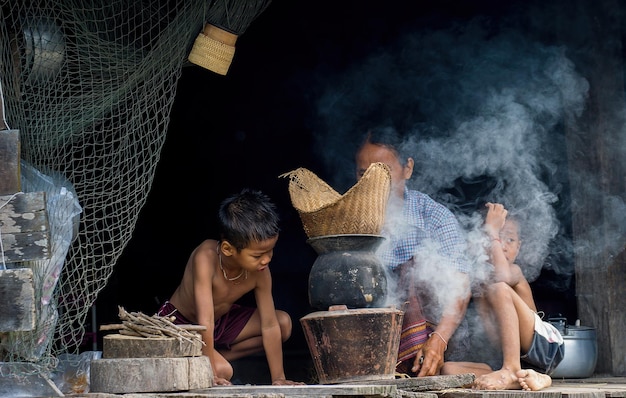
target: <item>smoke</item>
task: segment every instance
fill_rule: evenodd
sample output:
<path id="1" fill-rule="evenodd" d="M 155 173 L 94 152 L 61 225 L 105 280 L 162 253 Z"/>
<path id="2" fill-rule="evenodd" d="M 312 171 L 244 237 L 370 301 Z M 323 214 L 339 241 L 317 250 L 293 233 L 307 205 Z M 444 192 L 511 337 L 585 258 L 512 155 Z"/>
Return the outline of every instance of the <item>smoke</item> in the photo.
<path id="1" fill-rule="evenodd" d="M 407 147 L 405 151 L 417 161 L 409 187 L 426 193 L 453 211 L 466 229 L 470 241 L 475 235 L 471 232 L 480 226 L 486 201 L 500 202 L 520 217 L 523 243 L 518 259 L 529 281 L 536 279 L 544 266 L 566 275 L 573 274 L 571 241 L 567 235 L 570 228 L 559 219 L 569 216 L 567 205 L 566 147 L 561 122 L 583 113 L 589 83 L 576 72 L 574 63 L 568 59 L 564 47 L 541 44 L 513 30 L 487 28 L 483 20 L 478 19 L 445 31 L 420 32 L 400 38 L 397 43 L 365 60 L 329 83 L 319 102 L 320 130 L 317 136 L 319 153 L 331 173 L 332 183 L 340 192 L 354 184 L 354 153 L 368 127 L 391 124 L 405 135 Z M 479 256 L 472 261 L 484 261 Z"/>

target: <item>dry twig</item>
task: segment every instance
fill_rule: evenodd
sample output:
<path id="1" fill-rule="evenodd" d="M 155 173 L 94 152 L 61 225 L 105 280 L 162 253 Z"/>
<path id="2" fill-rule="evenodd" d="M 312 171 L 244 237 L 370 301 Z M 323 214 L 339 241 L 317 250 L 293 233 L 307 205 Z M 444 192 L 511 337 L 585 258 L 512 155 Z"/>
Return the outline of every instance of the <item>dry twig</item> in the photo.
<path id="1" fill-rule="evenodd" d="M 199 336 L 198 331 L 206 330 L 205 326 L 195 325 L 177 325 L 172 322 L 169 317 L 164 317 L 156 315 L 152 316 L 148 316 L 140 312 L 127 312 L 123 307 L 118 306 L 119 316 L 123 324 L 107 325 L 101 326 L 100 330 L 113 330 L 118 329 L 120 334 L 137 337 L 156 338 L 161 338 L 172 337 L 193 343 L 200 341 L 203 345 L 205 344 Z"/>

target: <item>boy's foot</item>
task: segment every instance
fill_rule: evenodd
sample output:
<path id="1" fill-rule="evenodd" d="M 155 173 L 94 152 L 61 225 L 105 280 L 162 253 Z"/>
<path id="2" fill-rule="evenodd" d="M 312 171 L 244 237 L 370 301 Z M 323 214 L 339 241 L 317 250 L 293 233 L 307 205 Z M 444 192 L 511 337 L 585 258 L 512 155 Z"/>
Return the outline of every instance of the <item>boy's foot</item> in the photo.
<path id="1" fill-rule="evenodd" d="M 516 373 L 518 381 L 521 386 L 523 390 L 530 391 L 537 391 L 552 385 L 552 380 L 549 375 L 537 372 L 531 369 L 522 369 Z"/>
<path id="2" fill-rule="evenodd" d="M 488 390 L 518 390 L 522 388 L 518 381 L 518 377 L 514 372 L 504 369 L 500 369 L 500 370 L 479 376 L 474 382 L 472 387 L 473 389 Z"/>

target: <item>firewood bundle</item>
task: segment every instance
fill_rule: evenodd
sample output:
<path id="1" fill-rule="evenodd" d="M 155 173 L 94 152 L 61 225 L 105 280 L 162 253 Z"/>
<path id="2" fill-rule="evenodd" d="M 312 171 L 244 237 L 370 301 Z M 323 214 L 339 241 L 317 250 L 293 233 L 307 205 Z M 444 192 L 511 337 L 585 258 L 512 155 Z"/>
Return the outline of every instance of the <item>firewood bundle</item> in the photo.
<path id="1" fill-rule="evenodd" d="M 101 325 L 100 331 L 113 330 L 118 330 L 119 334 L 136 337 L 155 338 L 164 338 L 173 337 L 181 340 L 194 341 L 198 340 L 202 341 L 198 332 L 206 329 L 206 327 L 199 325 L 177 325 L 172 322 L 173 318 L 155 315 L 149 316 L 140 312 L 128 312 L 122 307 L 118 305 L 119 313 L 119 317 L 123 323 L 119 324 Z"/>

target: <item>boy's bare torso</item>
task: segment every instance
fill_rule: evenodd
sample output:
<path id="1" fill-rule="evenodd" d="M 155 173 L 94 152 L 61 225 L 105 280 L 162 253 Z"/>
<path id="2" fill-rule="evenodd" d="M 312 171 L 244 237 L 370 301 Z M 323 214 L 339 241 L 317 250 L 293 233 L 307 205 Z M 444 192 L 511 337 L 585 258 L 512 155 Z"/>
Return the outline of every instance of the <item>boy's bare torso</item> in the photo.
<path id="1" fill-rule="evenodd" d="M 194 294 L 195 288 L 194 278 L 200 276 L 210 278 L 215 320 L 227 313 L 233 304 L 244 295 L 255 288 L 258 276 L 257 272 L 249 272 L 235 283 L 226 280 L 220 267 L 217 251 L 218 240 L 207 239 L 193 251 L 187 263 L 181 283 L 172 296 L 170 301 L 178 310 L 184 316 L 193 323 L 199 322 Z"/>

